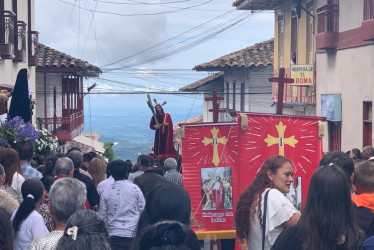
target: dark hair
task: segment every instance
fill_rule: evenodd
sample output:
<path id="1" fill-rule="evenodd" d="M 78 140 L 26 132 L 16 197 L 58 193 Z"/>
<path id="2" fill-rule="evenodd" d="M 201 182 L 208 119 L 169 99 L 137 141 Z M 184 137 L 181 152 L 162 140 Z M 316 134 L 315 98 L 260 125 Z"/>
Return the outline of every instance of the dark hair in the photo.
<path id="1" fill-rule="evenodd" d="M 361 159 L 361 151 L 357 148 L 353 148 L 351 151 L 354 155 L 353 159 Z"/>
<path id="2" fill-rule="evenodd" d="M 36 203 L 42 198 L 44 191 L 44 187 L 42 182 L 36 179 L 32 178 L 33 179 L 28 179 L 24 181 L 21 187 L 22 197 L 23 195 L 23 201 L 17 211 L 14 217 L 13 222 L 13 227 L 15 234 L 20 230 L 21 225 L 23 222 L 31 213 L 35 208 L 36 207 Z"/>
<path id="3" fill-rule="evenodd" d="M 144 232 L 141 236 L 137 241 L 139 244 L 139 250 L 200 250 L 199 242 L 195 233 L 187 226 L 178 222 L 174 221 L 163 221 L 156 224 L 150 226 L 146 228 Z"/>
<path id="4" fill-rule="evenodd" d="M 0 249 L 5 250 L 13 250 L 13 231 L 11 223 L 7 214 L 3 208 L 1 206 L 0 209 Z"/>
<path id="5" fill-rule="evenodd" d="M 141 162 L 142 159 L 146 156 L 148 155 L 140 155 L 137 157 L 137 162 L 135 163 L 139 166 Z"/>
<path id="6" fill-rule="evenodd" d="M 83 162 L 90 162 L 91 161 L 93 157 L 90 155 L 92 154 L 86 153 L 84 154 L 83 155 Z"/>
<path id="7" fill-rule="evenodd" d="M 54 154 L 56 155 L 52 155 L 48 156 L 48 157 L 45 164 L 45 170 L 43 176 L 54 176 L 55 162 L 60 158 L 65 156 L 62 154 Z"/>
<path id="8" fill-rule="evenodd" d="M 26 142 L 22 142 L 19 147 L 19 156 L 20 160 L 31 161 L 34 152 L 33 151 L 33 143 L 32 145 L 31 141 L 24 141 Z"/>
<path id="9" fill-rule="evenodd" d="M 112 162 L 110 162 L 107 164 L 106 173 L 107 178 L 108 178 L 112 175 L 111 172 L 111 166 Z"/>
<path id="10" fill-rule="evenodd" d="M 128 160 L 125 161 L 126 164 L 131 168 L 133 165 L 132 161 L 128 159 Z"/>
<path id="11" fill-rule="evenodd" d="M 18 174 L 22 175 L 22 168 L 21 170 L 18 154 L 14 149 L 10 148 L 5 148 L 7 149 L 4 149 L 0 157 L 0 164 L 2 164 L 4 168 L 6 176 L 4 185 L 7 187 L 11 186 L 12 184 L 13 175 L 17 172 Z"/>
<path id="12" fill-rule="evenodd" d="M 145 167 L 149 167 L 154 165 L 154 161 L 152 157 L 148 155 L 145 155 L 141 160 L 140 164 Z"/>
<path id="13" fill-rule="evenodd" d="M 289 159 L 283 156 L 277 156 L 270 156 L 263 164 L 257 173 L 256 177 L 250 185 L 243 191 L 238 200 L 235 215 L 235 223 L 236 227 L 237 235 L 240 239 L 245 239 L 249 236 L 250 230 L 250 226 L 254 219 L 256 208 L 257 205 L 257 215 L 259 219 L 261 226 L 262 224 L 262 215 L 261 202 L 262 198 L 261 195 L 265 189 L 271 187 L 271 182 L 269 178 L 267 173 L 269 170 L 274 174 L 286 163 L 291 163 Z"/>
<path id="14" fill-rule="evenodd" d="M 323 157 L 320 161 L 319 165 L 322 166 L 326 166 L 332 163 L 343 169 L 349 182 L 350 184 L 350 178 L 354 170 L 354 163 L 352 159 L 343 152 L 341 151 L 335 151 L 325 154 Z"/>
<path id="15" fill-rule="evenodd" d="M 74 169 L 79 169 L 79 168 L 81 165 L 83 161 L 83 157 L 81 152 L 76 150 L 73 150 L 68 153 L 68 157 L 72 160 L 74 167 Z"/>
<path id="16" fill-rule="evenodd" d="M 96 157 L 98 157 L 98 154 L 96 152 L 92 151 L 91 150 L 88 154 L 91 156 L 91 160 Z"/>
<path id="17" fill-rule="evenodd" d="M 331 164 L 327 166 L 322 166 L 316 170 L 311 179 L 306 205 L 299 221 L 299 225 L 303 233 L 303 249 L 314 250 L 321 250 L 336 249 L 338 240 L 344 235 L 346 239 L 344 244 L 346 249 L 357 249 L 356 242 L 357 237 L 355 228 L 351 198 L 350 188 L 346 180 L 344 171 L 340 167 L 335 164 Z"/>
<path id="18" fill-rule="evenodd" d="M 43 165 L 44 161 L 46 160 L 46 156 L 44 155 L 37 155 L 34 159 L 36 162 L 38 167 L 39 166 Z"/>
<path id="19" fill-rule="evenodd" d="M 42 176 L 44 177 L 39 180 L 43 183 L 45 190 L 49 192 L 51 187 L 56 179 L 55 177 L 51 176 Z"/>
<path id="20" fill-rule="evenodd" d="M 186 190 L 179 186 L 173 183 L 165 182 L 154 189 L 150 192 L 147 198 L 145 208 L 140 217 L 138 225 L 138 234 L 142 230 L 147 226 L 165 220 L 171 220 L 178 221 L 186 225 L 190 225 L 191 203 L 190 197 Z"/>
<path id="21" fill-rule="evenodd" d="M 370 193 L 374 192 L 374 162 L 368 161 L 363 161 L 365 162 L 356 163 L 354 172 L 355 174 L 353 184 L 362 191 L 366 193 Z"/>
<path id="22" fill-rule="evenodd" d="M 129 172 L 129 168 L 126 163 L 122 160 L 116 160 L 112 162 L 110 168 L 110 172 L 115 181 L 120 180 L 127 178 Z"/>
<path id="23" fill-rule="evenodd" d="M 97 213 L 91 210 L 77 210 L 68 220 L 63 235 L 59 241 L 56 249 L 63 250 L 102 250 L 111 249 L 108 240 L 109 235 L 108 230 L 104 221 L 100 217 Z M 72 227 L 77 227 L 77 233 L 75 241 L 72 235 L 68 235 L 68 230 L 74 228 Z"/>

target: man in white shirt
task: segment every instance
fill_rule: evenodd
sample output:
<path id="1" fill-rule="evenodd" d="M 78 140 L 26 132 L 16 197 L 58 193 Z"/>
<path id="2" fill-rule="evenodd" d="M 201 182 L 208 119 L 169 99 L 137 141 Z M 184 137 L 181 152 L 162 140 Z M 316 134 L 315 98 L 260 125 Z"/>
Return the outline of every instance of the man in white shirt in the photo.
<path id="1" fill-rule="evenodd" d="M 110 188 L 106 188 L 102 190 L 100 201 L 99 214 L 107 224 L 109 232 L 111 247 L 112 250 L 126 249 L 130 249 L 132 245 L 133 239 L 135 237 L 138 221 L 141 213 L 144 209 L 145 205 L 145 200 L 141 191 L 137 185 L 126 181 L 129 171 L 128 167 L 124 161 L 120 160 L 116 160 L 111 163 L 110 172 L 114 180 Z"/>

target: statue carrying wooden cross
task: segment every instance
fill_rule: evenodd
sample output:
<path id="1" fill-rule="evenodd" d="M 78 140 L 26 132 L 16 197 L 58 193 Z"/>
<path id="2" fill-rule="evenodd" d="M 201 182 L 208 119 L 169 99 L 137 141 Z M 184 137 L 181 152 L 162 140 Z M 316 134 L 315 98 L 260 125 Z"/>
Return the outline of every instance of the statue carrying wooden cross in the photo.
<path id="1" fill-rule="evenodd" d="M 166 102 L 159 104 L 156 99 L 153 99 L 155 106 L 153 106 L 150 96 L 151 95 L 147 95 L 148 99 L 147 103 L 152 112 L 152 117 L 150 123 L 150 127 L 152 130 L 156 130 L 155 134 L 154 145 L 153 150 L 155 155 L 159 156 L 160 155 L 168 155 L 172 156 L 175 155 L 175 152 L 173 140 L 173 125 L 172 120 L 170 114 L 164 112 L 162 106 L 166 104 Z"/>

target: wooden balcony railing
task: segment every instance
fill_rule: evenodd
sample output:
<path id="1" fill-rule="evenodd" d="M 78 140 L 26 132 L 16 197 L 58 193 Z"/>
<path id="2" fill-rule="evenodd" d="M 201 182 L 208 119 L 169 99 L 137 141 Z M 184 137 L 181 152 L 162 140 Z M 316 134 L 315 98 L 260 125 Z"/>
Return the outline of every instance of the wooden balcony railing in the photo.
<path id="1" fill-rule="evenodd" d="M 16 47 L 15 50 L 15 57 L 13 60 L 13 61 L 18 62 L 25 62 L 26 60 L 26 23 L 22 21 L 17 21 L 17 33 L 15 37 L 15 39 L 18 39 L 15 42 Z"/>
<path id="2" fill-rule="evenodd" d="M 71 139 L 77 136 L 81 133 L 83 129 L 84 119 L 84 111 L 81 111 L 74 113 L 67 117 L 40 118 L 41 122 L 44 126 L 53 136 L 58 136 L 59 140 L 66 141 Z"/>
<path id="3" fill-rule="evenodd" d="M 0 10 L 0 56 L 5 59 L 9 59 L 14 58 L 14 26 L 15 15 L 14 13 L 10 11 L 6 11 L 2 10 L 1 12 Z"/>
<path id="4" fill-rule="evenodd" d="M 339 14 L 338 9 L 339 11 L 339 5 L 337 4 L 327 4 L 317 9 L 318 21 L 318 33 L 327 32 L 338 32 L 338 24 Z"/>
<path id="5" fill-rule="evenodd" d="M 364 21 L 374 19 L 374 0 L 364 0 L 363 18 Z"/>
<path id="6" fill-rule="evenodd" d="M 38 62 L 38 34 L 40 34 L 36 31 L 30 31 L 28 35 L 28 62 L 29 66 L 37 66 Z"/>

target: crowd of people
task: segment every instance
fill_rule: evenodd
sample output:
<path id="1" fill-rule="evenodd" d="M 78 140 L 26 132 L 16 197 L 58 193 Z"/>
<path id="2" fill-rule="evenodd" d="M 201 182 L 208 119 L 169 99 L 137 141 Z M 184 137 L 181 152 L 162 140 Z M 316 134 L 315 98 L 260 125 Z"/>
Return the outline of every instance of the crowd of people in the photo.
<path id="1" fill-rule="evenodd" d="M 129 161 L 116 160 L 107 163 L 94 152 L 83 153 L 77 148 L 72 148 L 65 154 L 54 154 L 37 161 L 37 166 L 33 165 L 33 145 L 29 142 L 23 142 L 17 150 L 10 148 L 0 148 L 0 249 L 32 250 L 45 249 L 133 249 L 137 250 L 160 249 L 201 249 L 196 235 L 190 227 L 192 221 L 190 196 L 182 186 L 182 176 L 178 170 L 177 160 L 170 158 L 165 160 L 163 168 L 155 166 L 153 158 L 148 155 L 140 155 L 134 165 Z M 254 180 L 241 194 L 236 205 L 235 222 L 237 236 L 248 249 L 299 250 L 360 249 L 365 250 L 374 249 L 374 147 L 368 146 L 361 151 L 356 148 L 349 152 L 333 151 L 324 155 L 311 179 L 306 202 L 299 212 L 285 195 L 289 192 L 293 180 L 293 162 L 284 156 L 271 156 L 261 166 Z"/>
<path id="2" fill-rule="evenodd" d="M 107 163 L 94 152 L 83 153 L 77 148 L 72 148 L 65 154 L 60 153 L 51 155 L 33 165 L 33 144 L 24 141 L 17 150 L 10 148 L 0 148 L 0 248 L 5 250 L 70 249 L 104 250 L 109 249 L 166 249 L 170 247 L 177 249 L 200 249 L 199 242 L 194 232 L 190 229 L 191 203 L 190 198 L 186 190 L 182 188 L 182 176 L 177 170 L 177 161 L 171 158 L 166 160 L 164 169 L 154 167 L 153 158 L 147 155 L 140 155 L 135 165 L 130 161 L 115 160 Z"/>
<path id="3" fill-rule="evenodd" d="M 320 161 L 319 166 L 312 176 L 305 205 L 300 213 L 284 195 L 289 192 L 293 177 L 292 162 L 284 156 L 273 156 L 268 158 L 259 170 L 254 181 L 250 184 L 240 196 L 236 207 L 235 222 L 238 238 L 242 240 L 242 244 L 248 244 L 248 249 L 299 250 L 361 249 L 365 250 L 374 249 L 374 148 L 370 146 L 365 146 L 362 153 L 357 147 L 346 153 L 339 151 L 326 153 Z"/>

